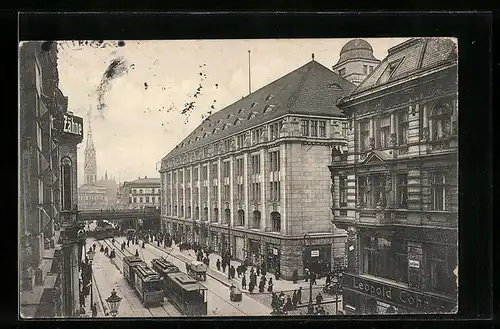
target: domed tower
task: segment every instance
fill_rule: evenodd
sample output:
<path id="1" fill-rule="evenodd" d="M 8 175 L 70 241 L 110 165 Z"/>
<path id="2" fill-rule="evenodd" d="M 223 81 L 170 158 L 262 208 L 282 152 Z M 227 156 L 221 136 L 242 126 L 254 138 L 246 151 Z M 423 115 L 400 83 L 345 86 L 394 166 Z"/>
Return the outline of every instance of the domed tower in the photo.
<path id="1" fill-rule="evenodd" d="M 341 48 L 339 61 L 332 67 L 333 71 L 346 79 L 356 85 L 359 85 L 373 70 L 380 62 L 373 54 L 373 49 L 369 43 L 362 39 L 352 39 Z"/>

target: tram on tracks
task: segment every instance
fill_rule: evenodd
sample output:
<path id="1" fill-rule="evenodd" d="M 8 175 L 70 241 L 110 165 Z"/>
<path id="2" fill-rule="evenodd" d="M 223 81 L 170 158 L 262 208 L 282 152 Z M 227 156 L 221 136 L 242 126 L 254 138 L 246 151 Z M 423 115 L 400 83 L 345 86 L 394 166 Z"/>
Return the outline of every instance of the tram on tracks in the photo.
<path id="1" fill-rule="evenodd" d="M 134 288 L 139 296 L 144 305 L 162 305 L 164 297 L 163 285 L 163 281 L 160 275 L 146 265 L 140 264 L 134 268 L 135 276 L 135 281 Z"/>
<path id="2" fill-rule="evenodd" d="M 159 257 L 161 258 L 156 258 L 151 261 L 151 265 L 152 269 L 156 271 L 158 273 L 163 277 L 165 278 L 167 274 L 173 273 L 177 273 L 181 272 L 179 268 L 172 263 L 168 261 L 163 257 Z"/>
<path id="3" fill-rule="evenodd" d="M 193 278 L 182 272 L 178 272 L 176 273 L 170 273 L 166 275 L 164 279 L 165 286 L 165 294 L 172 302 L 184 315 L 195 316 L 207 315 L 207 288 Z"/>
<path id="4" fill-rule="evenodd" d="M 159 274 L 147 266 L 147 265 L 141 258 L 134 256 L 126 256 L 122 258 L 123 264 L 123 273 L 125 278 L 129 284 L 136 292 L 143 304 L 159 304 L 163 303 L 164 294 L 163 289 L 163 280 Z"/>

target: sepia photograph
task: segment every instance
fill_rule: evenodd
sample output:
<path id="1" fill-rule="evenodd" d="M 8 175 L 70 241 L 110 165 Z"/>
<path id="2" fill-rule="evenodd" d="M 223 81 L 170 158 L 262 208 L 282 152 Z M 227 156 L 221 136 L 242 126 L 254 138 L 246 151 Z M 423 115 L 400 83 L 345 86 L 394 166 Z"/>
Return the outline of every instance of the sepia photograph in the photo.
<path id="1" fill-rule="evenodd" d="M 458 313 L 458 206 L 458 38 L 443 37 L 169 40 L 87 40 L 25 41 L 19 42 L 19 165 L 18 266 L 19 317 L 23 319 L 54 318 L 161 318 L 273 316 L 350 316 Z"/>

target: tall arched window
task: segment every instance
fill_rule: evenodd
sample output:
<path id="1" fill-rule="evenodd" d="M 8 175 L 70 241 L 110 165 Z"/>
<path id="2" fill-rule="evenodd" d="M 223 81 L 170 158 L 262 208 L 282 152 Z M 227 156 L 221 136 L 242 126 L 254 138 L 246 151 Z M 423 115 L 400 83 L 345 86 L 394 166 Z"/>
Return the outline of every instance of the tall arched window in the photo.
<path id="1" fill-rule="evenodd" d="M 61 190 L 62 210 L 71 210 L 72 196 L 72 162 L 70 158 L 64 157 L 61 161 L 61 183 L 62 188 Z"/>
<path id="2" fill-rule="evenodd" d="M 203 220 L 208 221 L 208 217 L 209 213 L 208 207 L 204 207 L 204 216 Z"/>
<path id="3" fill-rule="evenodd" d="M 254 211 L 253 212 L 253 228 L 256 229 L 260 229 L 261 218 L 261 214 L 260 211 L 256 210 Z"/>
<path id="4" fill-rule="evenodd" d="M 244 226 L 245 224 L 245 214 L 243 210 L 241 209 L 239 210 L 238 211 L 238 225 L 236 226 Z"/>
<path id="5" fill-rule="evenodd" d="M 231 216 L 231 211 L 230 209 L 226 209 L 225 212 L 225 224 L 230 224 Z"/>
<path id="6" fill-rule="evenodd" d="M 280 213 L 276 212 L 272 212 L 271 215 L 271 223 L 272 227 L 271 228 L 272 232 L 280 232 L 281 230 L 281 218 Z"/>
<path id="7" fill-rule="evenodd" d="M 213 211 L 212 223 L 213 222 L 218 222 L 219 218 L 219 210 L 218 208 L 214 208 Z"/>

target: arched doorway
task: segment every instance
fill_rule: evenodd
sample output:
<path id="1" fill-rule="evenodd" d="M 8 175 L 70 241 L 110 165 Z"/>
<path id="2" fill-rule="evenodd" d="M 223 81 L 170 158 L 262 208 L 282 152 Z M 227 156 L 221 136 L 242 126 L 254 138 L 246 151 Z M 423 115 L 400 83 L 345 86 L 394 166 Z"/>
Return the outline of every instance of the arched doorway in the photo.
<path id="1" fill-rule="evenodd" d="M 271 215 L 271 231 L 274 232 L 281 232 L 281 217 L 279 212 L 272 212 Z"/>
<path id="2" fill-rule="evenodd" d="M 252 227 L 255 229 L 260 229 L 261 227 L 261 214 L 259 210 L 254 210 L 253 213 L 253 223 Z"/>
<path id="3" fill-rule="evenodd" d="M 238 221 L 236 226 L 244 226 L 245 224 L 245 215 L 244 210 L 240 209 L 239 211 L 238 209 Z"/>

